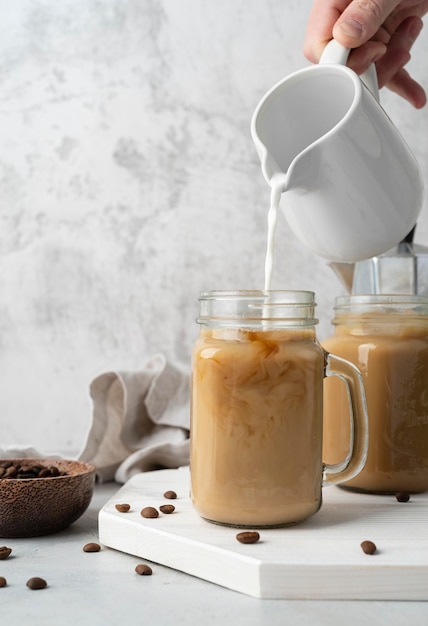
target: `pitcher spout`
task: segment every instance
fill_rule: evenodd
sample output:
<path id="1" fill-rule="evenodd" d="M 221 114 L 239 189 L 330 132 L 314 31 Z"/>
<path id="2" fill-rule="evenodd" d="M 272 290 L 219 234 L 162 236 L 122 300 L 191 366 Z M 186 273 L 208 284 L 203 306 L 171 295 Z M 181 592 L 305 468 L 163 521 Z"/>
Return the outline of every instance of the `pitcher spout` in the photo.
<path id="1" fill-rule="evenodd" d="M 265 179 L 269 186 L 278 188 L 281 187 L 281 192 L 286 191 L 289 186 L 289 181 L 290 177 L 288 172 L 284 172 L 278 164 L 273 156 L 269 153 L 263 145 L 263 149 L 259 153 L 262 172 Z"/>
<path id="2" fill-rule="evenodd" d="M 328 264 L 333 270 L 349 294 L 353 293 L 352 292 L 353 286 L 353 282 L 355 270 L 355 263 L 337 262 L 332 262 Z"/>

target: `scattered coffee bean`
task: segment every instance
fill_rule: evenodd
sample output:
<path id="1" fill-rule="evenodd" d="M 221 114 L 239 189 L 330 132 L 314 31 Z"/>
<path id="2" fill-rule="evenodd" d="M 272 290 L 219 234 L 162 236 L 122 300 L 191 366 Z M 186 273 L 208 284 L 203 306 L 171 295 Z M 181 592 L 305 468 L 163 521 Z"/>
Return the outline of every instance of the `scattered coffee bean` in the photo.
<path id="1" fill-rule="evenodd" d="M 177 496 L 176 492 L 172 490 L 168 490 L 163 494 L 166 499 L 176 499 L 177 497 Z"/>
<path id="2" fill-rule="evenodd" d="M 140 575 L 150 575 L 152 574 L 152 570 L 151 567 L 146 564 L 138 564 L 135 568 L 135 572 Z"/>
<path id="3" fill-rule="evenodd" d="M 0 588 L 6 587 L 7 585 L 7 581 L 5 577 L 1 576 L 0 577 Z"/>
<path id="4" fill-rule="evenodd" d="M 370 555 L 372 555 L 376 553 L 377 549 L 376 545 L 372 541 L 366 540 L 361 543 L 361 547 L 364 553 Z"/>
<path id="5" fill-rule="evenodd" d="M 115 507 L 119 512 L 125 513 L 129 511 L 130 509 L 130 505 L 126 503 L 121 503 L 123 504 L 116 504 Z"/>
<path id="6" fill-rule="evenodd" d="M 144 508 L 143 508 L 140 513 L 142 517 L 147 518 L 156 518 L 160 515 L 159 514 L 156 508 L 149 506 Z"/>
<path id="7" fill-rule="evenodd" d="M 37 577 L 33 577 L 28 580 L 26 584 L 30 589 L 34 590 L 43 589 L 47 587 L 47 582 L 43 578 Z"/>
<path id="8" fill-rule="evenodd" d="M 46 466 L 41 464 L 29 465 L 9 460 L 0 460 L 0 479 L 23 479 L 48 478 L 67 475 L 66 471 L 62 471 L 57 467 L 53 465 Z"/>
<path id="9" fill-rule="evenodd" d="M 396 498 L 398 502 L 408 502 L 410 499 L 410 494 L 407 492 L 397 492 L 395 495 Z"/>
<path id="10" fill-rule="evenodd" d="M 4 560 L 4 559 L 8 558 L 12 551 L 12 549 L 5 546 L 1 546 L 3 547 L 0 547 L 0 560 Z"/>
<path id="11" fill-rule="evenodd" d="M 83 550 L 85 552 L 98 552 L 101 550 L 101 546 L 97 543 L 93 542 L 91 542 L 84 545 Z"/>
<path id="12" fill-rule="evenodd" d="M 168 505 L 162 505 L 159 507 L 161 512 L 165 514 L 171 514 L 175 511 L 175 507 L 174 505 L 170 505 L 166 504 Z"/>
<path id="13" fill-rule="evenodd" d="M 255 543 L 259 541 L 260 537 L 259 533 L 255 531 L 244 531 L 246 532 L 241 532 L 236 535 L 236 538 L 239 542 L 247 544 Z"/>

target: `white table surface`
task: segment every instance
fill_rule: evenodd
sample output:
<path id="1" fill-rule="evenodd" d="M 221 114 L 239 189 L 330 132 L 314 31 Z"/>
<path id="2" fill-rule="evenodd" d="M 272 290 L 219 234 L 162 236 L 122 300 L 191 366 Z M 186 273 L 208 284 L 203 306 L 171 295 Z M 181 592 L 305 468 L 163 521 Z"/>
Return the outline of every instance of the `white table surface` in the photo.
<path id="1" fill-rule="evenodd" d="M 87 542 L 98 541 L 98 512 L 121 486 L 114 483 L 97 485 L 91 505 L 82 517 L 66 530 L 51 536 L 29 539 L 0 539 L 0 545 L 11 547 L 13 551 L 9 558 L 0 562 L 0 576 L 6 577 L 9 586 L 0 589 L 0 608 L 1 624 L 12 626 L 28 623 L 32 626 L 58 624 L 62 626 L 135 625 L 175 625 L 216 624 L 240 626 L 265 625 L 331 626 L 376 625 L 399 625 L 426 626 L 428 622 L 428 602 L 358 601 L 297 601 L 257 599 L 153 563 L 153 576 L 138 576 L 133 569 L 141 559 L 104 547 L 97 553 L 85 553 L 82 549 Z M 25 582 L 32 576 L 41 576 L 47 580 L 48 588 L 31 592 Z"/>
<path id="2" fill-rule="evenodd" d="M 303 523 L 286 528 L 260 529 L 260 541 L 253 545 L 244 545 L 236 541 L 237 530 L 205 521 L 196 512 L 191 502 L 189 468 L 183 468 L 136 473 L 104 506 L 99 513 L 98 527 L 100 540 L 105 546 L 167 566 L 216 584 L 257 598 L 299 600 L 395 600 L 428 601 L 428 494 L 414 494 L 407 503 L 399 503 L 394 496 L 354 493 L 340 488 L 324 488 L 321 510 Z M 156 519 L 144 519 L 140 512 L 144 506 L 158 506 L 170 502 L 162 497 L 169 488 L 177 493 L 174 513 L 170 515 L 159 514 Z M 373 540 L 377 547 L 376 556 L 365 555 L 360 546 L 361 542 L 368 539 Z M 115 509 L 118 502 L 129 503 L 130 509 L 125 514 Z"/>

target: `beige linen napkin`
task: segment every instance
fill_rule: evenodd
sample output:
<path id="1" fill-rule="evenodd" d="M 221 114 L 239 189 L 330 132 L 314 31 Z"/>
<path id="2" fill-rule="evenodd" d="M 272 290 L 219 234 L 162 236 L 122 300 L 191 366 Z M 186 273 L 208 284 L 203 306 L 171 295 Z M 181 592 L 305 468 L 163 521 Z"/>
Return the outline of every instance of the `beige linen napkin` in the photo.
<path id="1" fill-rule="evenodd" d="M 137 372 L 110 372 L 99 375 L 90 385 L 90 393 L 93 403 L 93 414 L 92 423 L 85 445 L 78 458 L 82 461 L 93 463 L 97 469 L 97 476 L 100 481 L 115 480 L 124 484 L 134 473 L 162 468 L 175 468 L 189 464 L 189 376 L 168 362 L 163 354 L 157 354 L 148 360 L 143 369 Z"/>

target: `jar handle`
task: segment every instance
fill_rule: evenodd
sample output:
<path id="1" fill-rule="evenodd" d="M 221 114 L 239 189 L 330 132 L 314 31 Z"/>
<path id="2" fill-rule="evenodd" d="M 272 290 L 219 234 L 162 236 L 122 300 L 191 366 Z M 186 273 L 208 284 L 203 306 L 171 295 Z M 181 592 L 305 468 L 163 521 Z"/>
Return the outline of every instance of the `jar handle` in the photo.
<path id="1" fill-rule="evenodd" d="M 343 380 L 347 388 L 350 418 L 350 433 L 349 452 L 344 460 L 335 464 L 323 464 L 323 486 L 342 483 L 351 479 L 357 475 L 365 465 L 368 449 L 368 419 L 367 406 L 362 375 L 356 366 L 344 359 L 325 351 L 325 376 L 336 376 Z"/>

